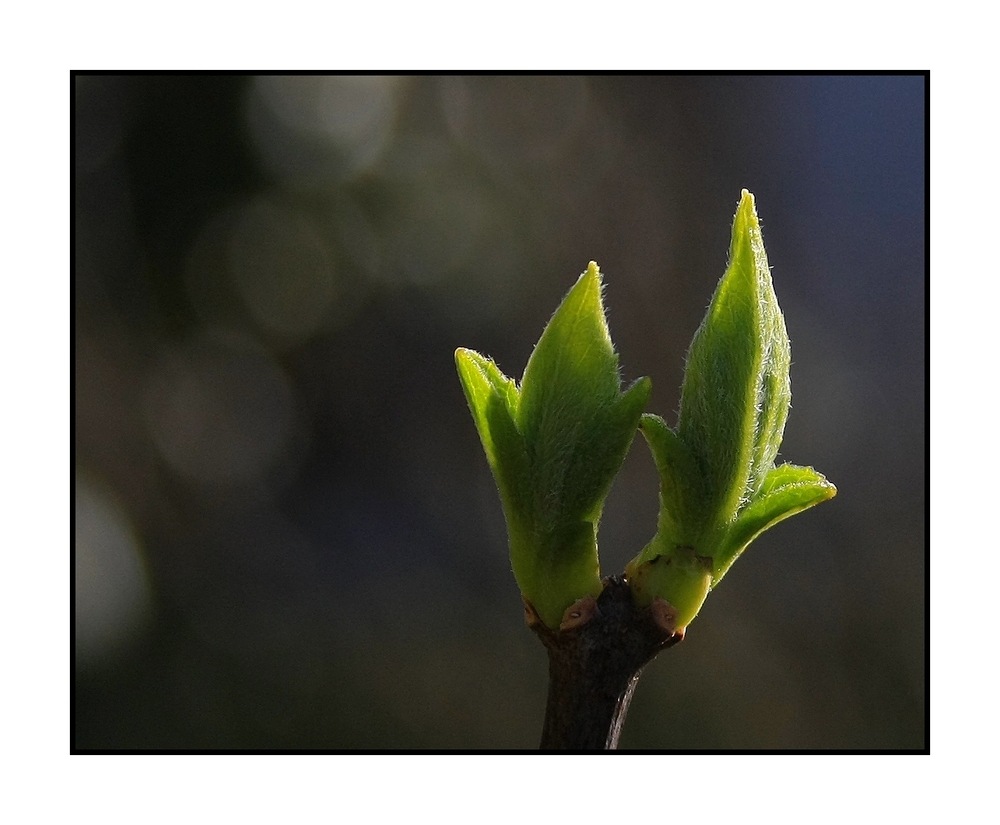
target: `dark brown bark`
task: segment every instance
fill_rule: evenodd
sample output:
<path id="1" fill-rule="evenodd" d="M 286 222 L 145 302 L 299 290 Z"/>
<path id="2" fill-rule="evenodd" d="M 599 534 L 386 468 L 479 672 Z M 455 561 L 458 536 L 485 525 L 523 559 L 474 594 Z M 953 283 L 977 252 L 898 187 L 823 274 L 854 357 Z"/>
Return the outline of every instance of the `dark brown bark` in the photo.
<path id="1" fill-rule="evenodd" d="M 658 623 L 649 609 L 640 609 L 635 606 L 630 589 L 620 576 L 605 579 L 604 589 L 594 604 L 585 605 L 577 619 L 564 621 L 562 630 L 552 630 L 533 618 L 529 607 L 529 622 L 546 647 L 549 657 L 549 691 L 541 744 L 542 750 L 608 750 L 616 748 L 624 719 L 642 668 L 660 651 L 682 640 L 684 633 L 671 633 Z"/>

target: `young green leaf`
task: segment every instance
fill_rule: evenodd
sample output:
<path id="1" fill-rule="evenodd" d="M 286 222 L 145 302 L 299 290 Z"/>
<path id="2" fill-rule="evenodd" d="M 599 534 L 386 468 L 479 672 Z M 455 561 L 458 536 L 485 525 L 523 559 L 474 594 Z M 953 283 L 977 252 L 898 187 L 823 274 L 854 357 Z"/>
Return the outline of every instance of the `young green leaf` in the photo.
<path id="1" fill-rule="evenodd" d="M 519 388 L 487 358 L 465 349 L 455 353 L 459 374 L 489 462 L 498 485 L 508 527 L 512 568 L 522 593 L 548 627 L 559 627 L 565 609 L 585 595 L 597 596 L 602 589 L 597 551 L 596 534 L 605 498 L 630 446 L 652 385 L 642 378 L 623 394 L 617 359 L 608 331 L 601 295 L 601 276 L 593 261 L 564 299 L 546 327 L 529 360 Z"/>
<path id="2" fill-rule="evenodd" d="M 698 537 L 698 527 L 703 522 L 706 496 L 700 467 L 694 455 L 673 429 L 658 415 L 643 414 L 639 427 L 651 450 L 660 478 L 660 505 L 657 537 L 665 546 L 693 545 Z"/>
<path id="3" fill-rule="evenodd" d="M 489 464 L 496 480 L 505 512 L 514 514 L 523 513 L 530 506 L 531 491 L 528 485 L 529 473 L 528 459 L 524 441 L 514 422 L 518 400 L 518 392 L 513 380 L 504 376 L 494 362 L 471 350 L 459 348 L 456 352 L 456 362 L 462 384 Z"/>
<path id="4" fill-rule="evenodd" d="M 836 488 L 812 468 L 784 464 L 769 471 L 757 496 L 742 509 L 722 540 L 715 556 L 715 570 L 713 576 L 713 586 L 718 583 L 747 545 L 763 532 L 783 519 L 831 498 L 836 494 Z"/>
<path id="5" fill-rule="evenodd" d="M 717 584 L 735 559 L 755 537 L 778 521 L 835 495 L 837 489 L 813 469 L 788 465 L 774 467 L 790 405 L 790 348 L 784 321 L 774 291 L 753 197 L 744 189 L 733 224 L 729 264 L 689 350 L 682 391 L 679 421 L 675 431 L 655 416 L 643 416 L 642 430 L 649 443 L 660 475 L 660 512 L 656 536 L 627 567 L 626 574 L 640 605 L 661 597 L 677 612 L 679 628 L 695 617 L 711 586 Z"/>
<path id="6" fill-rule="evenodd" d="M 721 523 L 733 519 L 737 510 L 755 491 L 777 455 L 790 403 L 789 367 L 790 351 L 784 320 L 777 303 L 752 194 L 744 189 L 733 224 L 729 264 L 690 348 L 682 390 L 678 434 L 698 458 L 710 485 L 709 518 Z"/>

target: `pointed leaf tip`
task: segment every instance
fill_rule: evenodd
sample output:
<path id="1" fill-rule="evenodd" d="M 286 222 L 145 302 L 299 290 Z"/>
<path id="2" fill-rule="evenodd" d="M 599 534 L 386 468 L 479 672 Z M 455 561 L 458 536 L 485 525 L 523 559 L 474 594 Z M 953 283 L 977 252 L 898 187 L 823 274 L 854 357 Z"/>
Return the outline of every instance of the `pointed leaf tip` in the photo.
<path id="1" fill-rule="evenodd" d="M 806 509 L 833 498 L 837 492 L 836 487 L 812 468 L 788 464 L 783 464 L 772 469 L 767 475 L 757 495 L 744 507 L 731 525 L 715 556 L 716 566 L 713 579 L 713 586 L 719 582 L 742 551 L 762 533 L 781 521 Z"/>

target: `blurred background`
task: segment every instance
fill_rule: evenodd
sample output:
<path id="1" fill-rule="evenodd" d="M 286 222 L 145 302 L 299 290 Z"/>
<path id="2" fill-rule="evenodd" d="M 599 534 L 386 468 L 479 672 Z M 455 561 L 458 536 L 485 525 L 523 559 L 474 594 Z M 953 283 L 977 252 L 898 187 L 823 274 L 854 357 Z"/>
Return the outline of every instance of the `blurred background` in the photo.
<path id="1" fill-rule="evenodd" d="M 548 675 L 545 651 L 527 627 L 509 564 L 501 506 L 453 365 L 456 346 L 475 348 L 518 377 L 551 312 L 592 258 L 604 271 L 610 324 L 627 382 L 648 374 L 655 386 L 649 409 L 675 424 L 685 351 L 726 265 L 731 221 L 742 187 L 755 193 L 777 293 L 791 337 L 793 402 L 780 459 L 815 466 L 839 487 L 837 498 L 768 532 L 743 556 L 677 646 L 646 667 L 624 728 L 623 749 L 913 749 L 926 745 L 925 88 L 923 76 L 781 76 L 261 77 L 257 76 L 76 76 L 75 81 L 75 615 L 74 742 L 78 749 L 534 749 L 541 729 Z M 646 446 L 638 437 L 608 500 L 600 535 L 603 573 L 618 573 L 655 531 L 658 480 Z"/>

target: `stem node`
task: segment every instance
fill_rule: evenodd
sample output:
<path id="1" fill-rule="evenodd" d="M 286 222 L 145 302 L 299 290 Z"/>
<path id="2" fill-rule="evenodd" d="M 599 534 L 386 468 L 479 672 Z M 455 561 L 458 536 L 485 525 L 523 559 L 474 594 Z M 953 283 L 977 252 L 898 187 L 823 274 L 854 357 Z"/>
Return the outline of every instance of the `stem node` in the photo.
<path id="1" fill-rule="evenodd" d="M 604 580 L 604 589 L 592 605 L 585 621 L 579 604 L 571 606 L 567 613 L 578 612 L 581 616 L 559 630 L 552 630 L 539 621 L 531 627 L 546 647 L 549 657 L 549 691 L 541 743 L 542 750 L 611 750 L 617 747 L 622 725 L 642 668 L 660 651 L 682 640 L 683 632 L 666 628 L 651 610 L 637 607 L 630 589 L 621 576 L 613 576 Z"/>

